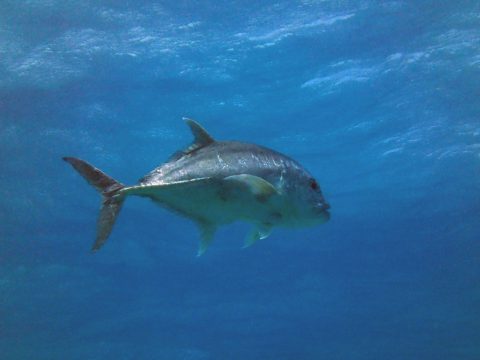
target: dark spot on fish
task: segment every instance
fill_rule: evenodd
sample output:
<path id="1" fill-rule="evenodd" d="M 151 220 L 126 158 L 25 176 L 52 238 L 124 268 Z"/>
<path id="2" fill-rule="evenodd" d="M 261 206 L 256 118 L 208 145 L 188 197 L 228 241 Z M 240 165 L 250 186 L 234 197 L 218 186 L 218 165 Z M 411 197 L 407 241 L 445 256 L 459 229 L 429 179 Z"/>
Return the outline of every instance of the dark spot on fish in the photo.
<path id="1" fill-rule="evenodd" d="M 282 219 L 283 216 L 282 215 L 280 212 L 273 212 L 270 214 L 273 219 L 278 220 Z"/>
<path id="2" fill-rule="evenodd" d="M 265 203 L 268 199 L 269 195 L 261 194 L 255 196 L 256 200 L 262 203 Z"/>
<path id="3" fill-rule="evenodd" d="M 223 186 L 217 193 L 220 200 L 224 202 L 226 202 L 228 200 L 228 196 L 227 189 L 226 190 Z"/>
<path id="4" fill-rule="evenodd" d="M 320 189 L 319 188 L 317 181 L 316 183 L 316 180 L 312 179 L 310 183 L 310 185 L 311 189 L 316 191 Z"/>

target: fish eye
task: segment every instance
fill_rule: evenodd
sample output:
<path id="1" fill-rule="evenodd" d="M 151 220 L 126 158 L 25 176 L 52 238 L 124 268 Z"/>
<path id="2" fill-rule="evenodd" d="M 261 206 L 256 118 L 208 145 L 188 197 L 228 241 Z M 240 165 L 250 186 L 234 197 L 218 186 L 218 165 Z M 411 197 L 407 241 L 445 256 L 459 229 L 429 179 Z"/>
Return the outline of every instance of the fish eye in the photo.
<path id="1" fill-rule="evenodd" d="M 318 183 L 313 179 L 312 181 L 311 179 L 310 186 L 313 191 L 314 190 L 318 190 L 319 188 Z"/>

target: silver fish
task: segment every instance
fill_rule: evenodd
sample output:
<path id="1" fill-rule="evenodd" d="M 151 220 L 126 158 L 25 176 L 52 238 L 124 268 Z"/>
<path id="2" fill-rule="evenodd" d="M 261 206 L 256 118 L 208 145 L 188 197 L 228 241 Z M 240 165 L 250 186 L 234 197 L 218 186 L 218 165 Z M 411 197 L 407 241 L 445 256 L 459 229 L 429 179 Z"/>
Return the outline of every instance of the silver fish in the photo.
<path id="1" fill-rule="evenodd" d="M 316 180 L 294 160 L 278 152 L 253 144 L 231 141 L 217 141 L 198 123 L 190 119 L 185 119 L 193 134 L 195 140 L 189 147 L 176 153 L 165 163 L 161 165 L 142 178 L 136 186 L 125 186 L 83 160 L 71 157 L 64 157 L 102 196 L 102 204 L 97 224 L 97 236 L 91 250 L 98 250 L 107 240 L 126 197 L 133 195 L 151 198 L 157 204 L 193 220 L 199 227 L 201 234 L 201 240 L 197 256 L 202 255 L 211 243 L 218 226 L 231 223 L 238 220 L 249 222 L 255 226 L 245 239 L 245 248 L 269 236 L 273 228 L 278 226 L 299 227 L 315 225 L 327 222 L 330 218 L 329 207 Z"/>

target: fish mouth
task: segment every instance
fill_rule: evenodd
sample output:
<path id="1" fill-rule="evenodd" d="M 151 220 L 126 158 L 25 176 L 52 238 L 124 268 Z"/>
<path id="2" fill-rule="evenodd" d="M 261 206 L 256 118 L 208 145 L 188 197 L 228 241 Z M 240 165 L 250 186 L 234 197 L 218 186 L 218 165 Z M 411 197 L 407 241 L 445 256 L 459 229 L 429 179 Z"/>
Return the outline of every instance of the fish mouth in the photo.
<path id="1" fill-rule="evenodd" d="M 315 210 L 319 212 L 329 212 L 327 211 L 331 208 L 330 204 L 329 204 L 325 202 L 321 202 L 323 203 L 319 203 L 315 206 Z"/>
<path id="2" fill-rule="evenodd" d="M 327 222 L 330 219 L 331 215 L 329 211 L 330 207 L 331 208 L 329 204 L 327 203 L 319 203 L 316 207 L 315 205 L 315 210 L 318 214 L 320 218 L 321 218 L 323 222 Z"/>

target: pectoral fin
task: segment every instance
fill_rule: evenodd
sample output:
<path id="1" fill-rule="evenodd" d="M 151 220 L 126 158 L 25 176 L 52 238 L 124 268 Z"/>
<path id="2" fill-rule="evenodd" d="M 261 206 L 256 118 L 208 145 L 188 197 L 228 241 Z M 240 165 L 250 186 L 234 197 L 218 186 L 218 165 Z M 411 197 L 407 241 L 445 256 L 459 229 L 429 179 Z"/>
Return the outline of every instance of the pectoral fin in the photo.
<path id="1" fill-rule="evenodd" d="M 257 242 L 259 240 L 267 238 L 271 233 L 272 231 L 272 226 L 269 224 L 260 224 L 255 227 L 252 230 L 247 236 L 244 243 L 243 248 L 246 248 L 251 246 Z"/>
<path id="2" fill-rule="evenodd" d="M 272 184 L 260 177 L 252 175 L 246 174 L 235 175 L 224 178 L 224 181 L 234 186 L 242 187 L 246 189 L 252 194 L 260 201 L 265 201 L 269 197 L 273 195 L 278 193 L 276 189 Z"/>

